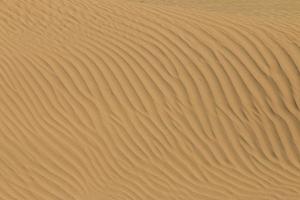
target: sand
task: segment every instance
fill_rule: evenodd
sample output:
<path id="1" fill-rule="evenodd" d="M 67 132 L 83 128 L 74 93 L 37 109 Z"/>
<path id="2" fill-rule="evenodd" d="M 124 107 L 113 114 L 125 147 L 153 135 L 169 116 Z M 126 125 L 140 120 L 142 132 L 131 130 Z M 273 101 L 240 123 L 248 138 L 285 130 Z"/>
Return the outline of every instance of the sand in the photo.
<path id="1" fill-rule="evenodd" d="M 0 0 L 0 200 L 300 200 L 300 0 L 247 0 L 11 0 Z"/>

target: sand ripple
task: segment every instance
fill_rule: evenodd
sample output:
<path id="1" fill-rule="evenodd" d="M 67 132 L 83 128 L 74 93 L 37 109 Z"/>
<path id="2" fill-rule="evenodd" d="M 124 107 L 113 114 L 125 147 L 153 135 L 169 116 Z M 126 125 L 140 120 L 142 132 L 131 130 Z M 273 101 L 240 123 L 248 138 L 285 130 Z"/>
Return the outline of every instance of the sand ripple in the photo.
<path id="1" fill-rule="evenodd" d="M 176 4 L 161 4 L 133 1 L 97 1 L 93 0 L 33 1 L 2 0 L 0 4 L 0 199 L 7 200 L 177 200 L 296 200 L 300 198 L 300 15 L 275 12 L 265 13 L 258 16 L 219 10 L 204 9 L 201 5 L 180 7 Z"/>

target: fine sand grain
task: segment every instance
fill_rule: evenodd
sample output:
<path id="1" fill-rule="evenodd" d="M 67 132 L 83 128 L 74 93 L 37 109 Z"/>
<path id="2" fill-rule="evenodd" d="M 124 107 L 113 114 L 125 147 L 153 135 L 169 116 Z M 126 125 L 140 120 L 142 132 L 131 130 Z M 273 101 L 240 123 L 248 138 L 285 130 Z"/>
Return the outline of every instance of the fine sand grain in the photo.
<path id="1" fill-rule="evenodd" d="M 300 200 L 300 0 L 103 0 L 0 0 L 0 200 Z"/>

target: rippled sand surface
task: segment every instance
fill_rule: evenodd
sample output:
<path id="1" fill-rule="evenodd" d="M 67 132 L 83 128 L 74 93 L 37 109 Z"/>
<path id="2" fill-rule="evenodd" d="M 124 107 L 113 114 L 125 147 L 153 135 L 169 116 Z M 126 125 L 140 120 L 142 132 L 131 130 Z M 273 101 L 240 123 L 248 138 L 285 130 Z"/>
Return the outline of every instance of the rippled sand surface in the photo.
<path id="1" fill-rule="evenodd" d="M 263 1 L 227 0 L 15 0 L 0 0 L 0 200 L 300 200 L 300 0 L 267 0 Z"/>

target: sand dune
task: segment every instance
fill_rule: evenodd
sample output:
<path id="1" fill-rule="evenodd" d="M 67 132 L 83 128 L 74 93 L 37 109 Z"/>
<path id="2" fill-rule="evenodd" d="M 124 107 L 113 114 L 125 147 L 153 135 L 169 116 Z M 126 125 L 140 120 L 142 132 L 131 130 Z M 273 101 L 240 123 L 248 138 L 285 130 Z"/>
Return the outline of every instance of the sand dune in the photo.
<path id="1" fill-rule="evenodd" d="M 300 200 L 300 5 L 298 1 L 269 1 L 145 0 L 51 0 L 32 1 L 2 0 L 0 4 L 0 200 L 255 200 Z"/>

